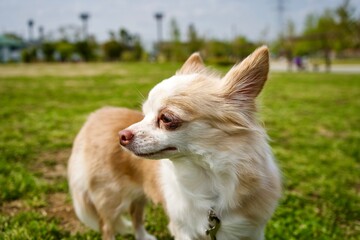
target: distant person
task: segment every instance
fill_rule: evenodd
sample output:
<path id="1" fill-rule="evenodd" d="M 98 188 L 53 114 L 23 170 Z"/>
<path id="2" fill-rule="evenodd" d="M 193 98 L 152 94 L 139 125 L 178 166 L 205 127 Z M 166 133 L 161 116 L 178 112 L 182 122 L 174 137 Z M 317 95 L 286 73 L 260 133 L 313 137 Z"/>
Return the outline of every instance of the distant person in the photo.
<path id="1" fill-rule="evenodd" d="M 294 60 L 296 67 L 297 65 L 297 69 L 300 71 L 304 70 L 304 65 L 302 57 L 298 56 L 297 57 L 296 56 Z"/>

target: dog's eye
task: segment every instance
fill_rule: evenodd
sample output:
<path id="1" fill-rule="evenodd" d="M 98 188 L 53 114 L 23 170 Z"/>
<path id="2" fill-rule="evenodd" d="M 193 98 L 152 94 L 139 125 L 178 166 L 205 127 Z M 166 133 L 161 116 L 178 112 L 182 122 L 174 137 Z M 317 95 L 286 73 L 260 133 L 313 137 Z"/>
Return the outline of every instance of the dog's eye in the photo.
<path id="1" fill-rule="evenodd" d="M 165 114 L 161 114 L 160 119 L 163 123 L 168 124 L 172 122 L 174 120 L 171 118 L 172 117 Z"/>
<path id="2" fill-rule="evenodd" d="M 178 118 L 177 117 L 167 113 L 164 113 L 160 115 L 158 122 L 159 127 L 162 126 L 167 130 L 174 130 L 181 126 L 182 121 Z"/>

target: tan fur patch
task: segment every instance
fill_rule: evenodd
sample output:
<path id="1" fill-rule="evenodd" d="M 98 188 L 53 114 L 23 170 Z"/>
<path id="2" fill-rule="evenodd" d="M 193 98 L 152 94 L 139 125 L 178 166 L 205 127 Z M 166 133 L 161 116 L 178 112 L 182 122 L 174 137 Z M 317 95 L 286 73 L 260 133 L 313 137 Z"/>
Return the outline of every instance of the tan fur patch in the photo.
<path id="1" fill-rule="evenodd" d="M 177 71 L 176 75 L 189 74 L 198 73 L 204 70 L 205 68 L 205 66 L 201 57 L 199 53 L 195 52 L 197 53 L 194 53 L 188 58 L 179 71 Z"/>
<path id="2" fill-rule="evenodd" d="M 249 56 L 239 64 L 235 66 L 226 74 L 224 78 L 225 82 L 225 88 L 224 96 L 228 96 L 230 98 L 234 98 L 238 99 L 240 97 L 243 99 L 248 99 L 252 100 L 259 94 L 263 87 L 267 78 L 268 73 L 269 69 L 269 53 L 267 47 L 264 46 L 257 49 Z"/>

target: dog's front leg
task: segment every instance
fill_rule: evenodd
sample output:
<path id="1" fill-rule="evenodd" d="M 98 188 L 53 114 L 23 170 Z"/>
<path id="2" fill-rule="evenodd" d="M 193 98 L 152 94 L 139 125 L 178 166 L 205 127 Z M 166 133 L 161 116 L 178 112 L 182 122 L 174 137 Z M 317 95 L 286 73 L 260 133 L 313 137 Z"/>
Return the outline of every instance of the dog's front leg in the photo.
<path id="1" fill-rule="evenodd" d="M 191 238 L 188 233 L 187 233 L 179 228 L 174 222 L 170 221 L 168 228 L 175 240 L 192 240 L 195 238 Z"/>
<path id="2" fill-rule="evenodd" d="M 100 223 L 100 229 L 102 237 L 102 240 L 115 240 L 115 232 L 113 227 L 109 222 L 103 221 L 101 218 Z"/>
<path id="3" fill-rule="evenodd" d="M 153 236 L 148 233 L 145 229 L 143 224 L 144 218 L 144 209 L 146 204 L 146 200 L 145 198 L 141 198 L 137 200 L 136 200 L 131 204 L 130 209 L 130 213 L 132 217 L 133 226 L 135 230 L 135 239 L 138 240 L 156 240 L 156 237 Z"/>

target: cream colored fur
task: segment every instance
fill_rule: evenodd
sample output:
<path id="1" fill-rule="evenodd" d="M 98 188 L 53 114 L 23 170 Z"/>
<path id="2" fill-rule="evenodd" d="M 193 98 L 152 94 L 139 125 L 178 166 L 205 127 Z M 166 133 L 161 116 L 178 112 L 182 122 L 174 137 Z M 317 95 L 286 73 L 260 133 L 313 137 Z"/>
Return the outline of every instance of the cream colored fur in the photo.
<path id="1" fill-rule="evenodd" d="M 163 81 L 153 88 L 143 106 L 144 119 L 138 112 L 117 108 L 106 108 L 92 114 L 80 132 L 75 141 L 72 155 L 69 162 L 69 182 L 77 215 L 84 223 L 95 229 L 101 230 L 104 239 L 112 239 L 117 232 L 126 232 L 128 227 L 120 216 L 130 208 L 132 213 L 136 239 L 155 239 L 144 230 L 142 223 L 142 212 L 146 196 L 155 202 L 163 205 L 169 217 L 169 228 L 176 240 L 209 239 L 204 232 L 208 227 L 207 213 L 212 207 L 221 220 L 221 226 L 217 236 L 217 240 L 254 239 L 263 239 L 265 226 L 276 206 L 281 191 L 280 176 L 272 155 L 265 130 L 257 120 L 255 99 L 262 89 L 267 78 L 269 66 L 269 55 L 266 47 L 261 47 L 241 63 L 235 66 L 222 78 L 205 68 L 199 54 L 193 54 L 185 63 L 175 76 Z M 118 146 L 117 133 L 121 129 L 119 142 L 134 154 L 125 151 Z M 163 160 L 146 160 L 140 157 Z"/>

